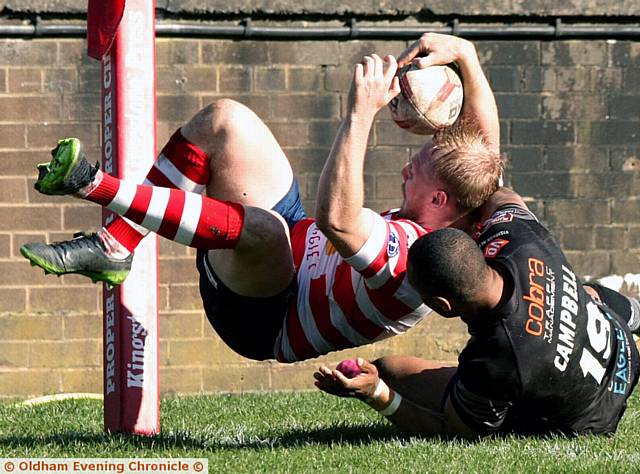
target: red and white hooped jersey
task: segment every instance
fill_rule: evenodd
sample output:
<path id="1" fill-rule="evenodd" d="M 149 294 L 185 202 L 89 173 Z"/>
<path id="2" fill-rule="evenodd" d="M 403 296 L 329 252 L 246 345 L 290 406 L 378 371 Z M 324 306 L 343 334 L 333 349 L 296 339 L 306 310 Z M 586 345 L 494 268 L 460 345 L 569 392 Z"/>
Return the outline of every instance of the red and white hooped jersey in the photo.
<path id="1" fill-rule="evenodd" d="M 409 245 L 428 231 L 410 220 L 398 218 L 396 213 L 389 211 L 381 215 L 374 213 L 374 225 L 369 239 L 356 254 L 346 259 L 342 257 L 316 225 L 314 219 L 305 219 L 294 226 L 291 237 L 298 286 L 297 297 L 292 299 L 275 347 L 275 355 L 280 362 L 292 362 L 313 358 L 332 351 L 368 344 L 404 332 L 418 323 L 431 311 L 408 283 L 406 272 Z"/>

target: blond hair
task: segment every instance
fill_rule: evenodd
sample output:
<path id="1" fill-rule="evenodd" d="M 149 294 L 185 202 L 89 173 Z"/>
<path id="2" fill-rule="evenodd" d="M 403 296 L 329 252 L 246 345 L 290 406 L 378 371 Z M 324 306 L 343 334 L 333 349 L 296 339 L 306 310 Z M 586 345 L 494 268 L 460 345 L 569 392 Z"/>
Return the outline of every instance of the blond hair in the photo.
<path id="1" fill-rule="evenodd" d="M 504 161 L 499 152 L 487 142 L 476 124 L 460 120 L 451 126 L 437 132 L 433 137 L 432 142 L 433 146 L 429 165 L 434 177 L 447 186 L 455 195 L 458 205 L 463 209 L 471 209 L 481 206 L 497 189 L 504 170 Z"/>

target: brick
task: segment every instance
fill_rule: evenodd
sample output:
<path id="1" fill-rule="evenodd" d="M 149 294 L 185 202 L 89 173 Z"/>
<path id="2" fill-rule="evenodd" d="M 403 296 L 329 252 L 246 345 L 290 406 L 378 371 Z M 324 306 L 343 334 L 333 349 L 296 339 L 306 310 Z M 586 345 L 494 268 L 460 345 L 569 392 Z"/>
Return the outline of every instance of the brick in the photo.
<path id="1" fill-rule="evenodd" d="M 314 388 L 313 384 L 314 380 L 312 374 L 317 368 L 318 362 L 303 362 L 292 365 L 275 365 L 271 367 L 271 389 L 279 391 L 284 390 L 310 390 Z"/>
<path id="2" fill-rule="evenodd" d="M 3 121 L 39 122 L 54 121 L 60 117 L 61 111 L 61 102 L 59 96 L 45 95 L 47 96 L 12 96 L 0 96 L 0 110 L 3 110 L 2 117 Z"/>
<path id="3" fill-rule="evenodd" d="M 0 314 L 0 331 L 3 341 L 34 340 L 60 340 L 62 337 L 62 319 L 60 315 L 45 315 L 23 314 L 18 315 L 4 314 Z"/>
<path id="4" fill-rule="evenodd" d="M 599 277 L 611 274 L 611 257 L 609 251 L 590 250 L 588 251 L 566 251 L 565 254 L 568 260 L 574 269 L 576 274 L 584 278 L 591 277 Z"/>
<path id="5" fill-rule="evenodd" d="M 30 150 L 26 151 L 19 150 L 17 151 L 0 151 L 0 175 L 7 176 L 22 176 L 26 175 L 35 177 L 37 173 L 35 165 L 42 162 L 48 158 L 42 151 L 34 151 Z M 16 129 L 20 135 L 16 137 L 16 147 L 24 147 L 26 143 L 26 131 L 24 126 L 20 126 L 21 130 Z M 4 132 L 6 125 L 0 125 L 0 141 Z M 10 140 L 6 147 L 8 148 L 12 146 Z"/>
<path id="6" fill-rule="evenodd" d="M 94 367 L 99 367 L 102 362 L 102 340 L 82 340 L 66 341 L 51 341 L 53 342 L 33 341 L 30 345 L 29 362 L 29 366 L 33 368 L 40 368 L 44 367 L 51 368 Z"/>
<path id="7" fill-rule="evenodd" d="M 476 43 L 476 48 L 482 64 L 494 66 L 501 65 L 526 65 L 528 66 L 540 64 L 540 48 L 539 43 L 523 41 L 515 41 L 503 42 L 493 41 L 491 42 L 480 42 Z"/>
<path id="8" fill-rule="evenodd" d="M 78 88 L 78 71 L 74 68 L 51 68 L 43 70 L 43 90 L 46 92 L 71 93 L 77 92 Z"/>
<path id="9" fill-rule="evenodd" d="M 317 147 L 331 147 L 334 141 L 340 125 L 340 123 L 336 121 L 314 121 L 309 124 L 309 139 L 312 144 Z"/>
<path id="10" fill-rule="evenodd" d="M 640 67 L 640 49 L 636 43 L 632 41 L 617 41 L 615 42 L 608 42 L 608 46 L 610 51 L 611 65 L 613 66 L 628 67 Z"/>
<path id="11" fill-rule="evenodd" d="M 353 66 L 327 66 L 325 69 L 325 82 L 324 86 L 325 90 L 333 92 L 344 92 L 349 90 L 349 86 L 353 76 Z"/>
<path id="12" fill-rule="evenodd" d="M 102 72 L 101 68 L 91 67 L 81 67 L 78 71 L 78 92 L 84 94 L 99 94 L 102 86 Z"/>
<path id="13" fill-rule="evenodd" d="M 637 119 L 638 115 L 638 110 L 640 106 L 640 96 L 634 95 L 620 95 L 610 99 L 609 104 L 609 119 L 632 120 Z"/>
<path id="14" fill-rule="evenodd" d="M 608 95 L 619 92 L 623 89 L 623 69 L 611 67 L 603 68 L 596 67 L 591 68 L 590 75 L 589 90 L 590 90 L 597 94 Z"/>
<path id="15" fill-rule="evenodd" d="M 190 368 L 188 369 L 180 368 L 160 367 L 161 393 L 164 396 L 171 394 L 190 394 L 202 392 L 202 369 L 198 368 Z"/>
<path id="16" fill-rule="evenodd" d="M 488 67 L 485 72 L 488 76 L 491 87 L 494 92 L 518 92 L 520 81 L 520 76 L 518 70 L 512 67 Z"/>
<path id="17" fill-rule="evenodd" d="M 0 178 L 0 203 L 26 203 L 27 199 L 27 195 L 26 180 L 23 178 Z"/>
<path id="18" fill-rule="evenodd" d="M 542 64 L 545 65 L 566 67 L 576 65 L 607 66 L 608 58 L 607 45 L 604 41 L 600 42 L 594 41 L 563 41 L 545 42 L 541 43 L 541 50 Z"/>
<path id="19" fill-rule="evenodd" d="M 160 316 L 160 331 L 163 338 L 172 340 L 181 339 L 191 339 L 203 337 L 203 316 L 202 312 L 193 312 L 191 313 L 162 313 Z M 200 300 L 199 294 L 197 299 Z M 203 306 L 200 303 L 200 308 Z"/>
<path id="20" fill-rule="evenodd" d="M 56 63 L 57 44 L 53 41 L 45 40 L 34 40 L 30 41 L 18 40 L 9 40 L 5 39 L 0 42 L 0 66 L 10 66 L 14 67 L 23 66 L 34 66 L 38 65 L 47 66 Z"/>
<path id="21" fill-rule="evenodd" d="M 31 310 L 38 311 L 45 311 L 92 312 L 100 311 L 100 307 L 98 303 L 100 288 L 96 285 L 92 287 L 60 287 L 55 290 L 55 298 L 51 298 L 51 290 L 46 288 L 31 288 L 29 291 L 29 305 Z"/>
<path id="22" fill-rule="evenodd" d="M 219 363 L 218 355 L 215 350 L 216 346 L 210 339 L 169 339 L 169 360 L 167 365 L 174 366 L 207 366 L 214 362 Z"/>
<path id="23" fill-rule="evenodd" d="M 222 98 L 227 98 L 235 100 L 243 104 L 248 107 L 258 115 L 263 120 L 269 120 L 273 115 L 271 108 L 271 104 L 272 100 L 270 95 L 246 94 L 233 93 L 231 94 L 227 94 L 212 96 L 202 96 L 202 102 L 204 106 Z M 278 100 L 277 96 L 274 100 Z M 282 117 L 276 117 L 279 119 Z"/>
<path id="24" fill-rule="evenodd" d="M 202 301 L 199 290 L 199 285 L 194 283 L 195 284 L 177 285 L 170 285 L 168 289 L 168 296 L 169 308 L 173 310 L 178 310 L 182 311 L 187 310 L 197 310 L 201 312 L 203 308 Z M 201 313 L 200 314 L 200 320 L 201 318 Z"/>
<path id="25" fill-rule="evenodd" d="M 8 71 L 8 92 L 17 94 L 26 93 L 41 92 L 43 88 L 42 71 L 41 69 L 35 68 L 13 69 L 11 67 Z"/>
<path id="26" fill-rule="evenodd" d="M 102 208 L 94 204 L 88 205 L 81 205 L 67 206 L 63 207 L 63 229 L 72 232 L 86 230 L 93 228 L 99 228 L 101 225 Z"/>
<path id="27" fill-rule="evenodd" d="M 286 153 L 293 169 L 300 179 L 300 174 L 305 173 L 314 173 L 318 178 L 330 151 L 328 148 L 291 148 L 286 150 Z"/>
<path id="28" fill-rule="evenodd" d="M 255 87 L 257 91 L 285 91 L 287 82 L 286 79 L 286 70 L 282 67 L 255 67 Z"/>
<path id="29" fill-rule="evenodd" d="M 306 121 L 299 121 L 295 122 L 289 121 L 287 122 L 268 122 L 267 125 L 280 145 L 284 148 L 291 147 L 299 147 L 306 146 L 310 144 L 317 145 L 321 144 L 313 142 L 310 141 L 309 132 L 310 124 Z"/>
<path id="30" fill-rule="evenodd" d="M 187 40 L 175 38 L 169 39 L 159 39 L 156 43 L 156 61 L 158 65 L 167 65 L 171 66 L 175 65 L 196 64 L 200 62 L 199 58 L 200 50 L 200 41 L 192 40 Z"/>
<path id="31" fill-rule="evenodd" d="M 575 172 L 580 170 L 585 171 L 608 171 L 609 167 L 608 152 L 607 148 L 594 145 L 562 146 L 550 146 L 544 148 L 545 162 L 544 167 L 546 170 L 559 171 L 571 171 Z"/>
<path id="32" fill-rule="evenodd" d="M 300 68 L 292 67 L 288 69 L 289 77 L 289 90 L 297 92 L 318 92 L 323 90 L 324 80 L 323 71 L 318 68 Z"/>
<path id="33" fill-rule="evenodd" d="M 554 145 L 575 143 L 575 128 L 573 123 L 565 121 L 526 121 L 514 120 L 511 125 L 511 143 L 515 145 L 546 144 Z"/>
<path id="34" fill-rule="evenodd" d="M 198 98 L 194 96 L 180 95 L 157 96 L 157 106 L 158 112 L 157 119 L 162 121 L 187 122 L 200 108 L 200 102 Z"/>
<path id="35" fill-rule="evenodd" d="M 382 57 L 388 54 L 396 56 L 406 49 L 407 43 L 403 41 L 360 40 L 340 42 L 335 46 L 327 44 L 323 42 L 319 46 L 325 48 L 327 54 L 333 54 L 338 61 L 326 64 L 343 65 L 352 72 L 353 66 L 361 61 L 365 55 L 369 55 L 374 52 Z M 335 54 L 339 51 L 340 54 Z"/>
<path id="36" fill-rule="evenodd" d="M 190 258 L 173 258 L 163 260 L 160 275 L 160 283 L 164 284 L 195 283 L 199 281 L 194 259 L 189 257 Z"/>
<path id="37" fill-rule="evenodd" d="M 73 121 L 85 120 L 88 122 L 94 122 L 93 126 L 98 126 L 101 119 L 101 100 L 99 94 L 74 94 L 64 96 L 62 104 L 62 116 L 64 120 Z M 86 145 L 98 145 L 99 135 L 98 134 Z M 86 126 L 92 125 L 87 122 Z"/>
<path id="38" fill-rule="evenodd" d="M 72 39 L 66 40 L 61 39 L 57 41 L 58 59 L 56 64 L 63 65 L 73 64 L 78 67 L 80 71 L 88 67 L 91 68 L 99 68 L 100 63 L 87 55 L 85 42 Z"/>
<path id="39" fill-rule="evenodd" d="M 638 129 L 637 122 L 614 120 L 606 121 L 590 122 L 586 124 L 578 130 L 578 142 L 587 144 L 592 143 L 597 143 L 601 145 L 609 144 L 614 145 L 633 144 L 637 142 L 640 133 Z"/>
<path id="40" fill-rule="evenodd" d="M 424 144 L 428 137 L 410 133 L 402 129 L 390 120 L 378 120 L 374 123 L 375 143 L 376 146 L 384 145 L 417 146 L 421 146 Z"/>
<path id="41" fill-rule="evenodd" d="M 600 96 L 594 95 L 585 97 L 585 94 L 567 93 L 566 94 L 542 97 L 541 106 L 541 115 L 543 119 L 554 120 L 572 119 L 587 120 L 596 120 L 604 117 L 607 113 L 607 106 L 604 99 Z"/>
<path id="42" fill-rule="evenodd" d="M 23 398 L 43 395 L 57 393 L 61 392 L 61 381 L 59 372 L 49 370 L 17 369 L 15 370 L 8 370 L 0 372 L 0 396 L 4 396 L 19 397 Z"/>
<path id="43" fill-rule="evenodd" d="M 13 206 L 8 208 L 0 207 L 0 231 L 12 230 L 13 231 L 20 231 L 59 230 L 61 225 L 61 214 L 60 209 L 29 206 Z"/>
<path id="44" fill-rule="evenodd" d="M 542 150 L 540 147 L 527 146 L 523 147 L 503 147 L 502 151 L 508 158 L 508 169 L 515 171 L 538 171 L 542 170 L 543 164 L 543 157 Z"/>
<path id="45" fill-rule="evenodd" d="M 399 172 L 402 168 L 410 159 L 412 155 L 411 151 L 408 147 L 394 146 L 380 146 L 368 148 L 365 160 L 365 173 L 370 174 L 374 174 L 380 172 L 387 172 L 394 171 Z"/>
<path id="46" fill-rule="evenodd" d="M 61 377 L 62 391 L 66 393 L 94 393 L 101 394 L 103 391 L 103 373 L 101 368 L 82 368 L 78 369 L 61 370 Z"/>
<path id="47" fill-rule="evenodd" d="M 500 116 L 507 119 L 512 118 L 536 118 L 540 117 L 541 101 L 539 95 L 529 94 L 495 94 L 496 101 L 498 106 Z"/>
<path id="48" fill-rule="evenodd" d="M 623 171 L 635 171 L 640 169 L 640 147 L 636 146 L 630 146 L 626 147 L 614 147 L 610 148 L 610 167 L 612 170 Z"/>
<path id="49" fill-rule="evenodd" d="M 0 234 L 0 258 L 5 259 L 12 257 L 11 246 L 11 234 Z"/>
<path id="50" fill-rule="evenodd" d="M 6 288 L 0 288 L 0 312 L 24 312 L 27 306 L 26 291 L 25 289 Z"/>
<path id="51" fill-rule="evenodd" d="M 269 61 L 269 50 L 270 46 L 265 42 L 247 41 L 234 41 L 226 40 L 215 42 L 202 42 L 202 64 L 214 64 L 245 65 L 260 65 L 273 64 L 275 61 Z"/>
<path id="52" fill-rule="evenodd" d="M 611 205 L 611 223 L 640 222 L 640 200 L 636 197 L 629 197 L 631 198 L 614 200 Z"/>
<path id="53" fill-rule="evenodd" d="M 79 200 L 71 196 L 64 196 L 48 195 L 42 194 L 35 190 L 34 185 L 36 179 L 35 177 L 37 172 L 32 172 L 28 175 L 33 176 L 33 178 L 29 177 L 27 180 L 27 191 L 28 195 L 27 202 L 33 205 L 51 205 L 48 207 L 55 209 L 62 209 L 62 206 L 67 205 L 75 205 L 79 203 Z M 42 158 L 46 156 L 46 152 L 41 152 L 40 157 L 42 163 Z"/>
<path id="54" fill-rule="evenodd" d="M 612 253 L 612 261 L 610 274 L 619 275 L 624 275 L 627 273 L 637 274 L 640 267 L 640 252 L 627 250 L 619 250 Z M 607 274 L 602 274 L 603 276 Z"/>
<path id="55" fill-rule="evenodd" d="M 375 180 L 375 196 L 379 199 L 393 199 L 402 200 L 402 178 L 399 172 L 392 174 L 377 174 Z M 366 195 L 371 196 L 371 193 L 366 193 Z"/>
<path id="56" fill-rule="evenodd" d="M 14 149 L 25 148 L 26 144 L 26 127 L 22 124 L 2 124 L 0 127 L 0 148 Z"/>
<path id="57" fill-rule="evenodd" d="M 618 232 L 612 237 L 612 241 L 615 237 L 614 243 L 615 241 L 616 245 L 620 234 L 623 234 L 624 238 L 623 240 L 623 244 L 609 247 L 610 248 L 619 248 L 636 249 L 640 249 L 640 228 L 635 225 L 628 225 L 621 228 L 615 227 L 611 229 L 618 230 Z"/>
<path id="58" fill-rule="evenodd" d="M 555 72 L 555 87 L 557 91 L 576 92 L 583 92 L 589 90 L 590 86 L 590 78 L 589 69 L 584 67 L 578 67 L 574 68 L 557 68 Z"/>
<path id="59" fill-rule="evenodd" d="M 575 194 L 573 181 L 571 175 L 567 173 L 555 173 L 547 172 L 537 173 L 533 172 L 529 173 L 514 173 L 511 174 L 511 178 L 514 189 L 523 196 L 530 197 L 546 198 L 555 197 L 570 197 Z"/>
<path id="60" fill-rule="evenodd" d="M 594 248 L 594 235 L 593 226 L 567 226 L 563 227 L 562 244 L 563 249 L 568 250 L 590 250 Z"/>
<path id="61" fill-rule="evenodd" d="M 203 391 L 218 393 L 222 392 L 241 393 L 251 391 L 264 391 L 270 388 L 269 366 L 264 363 L 251 363 L 251 365 L 229 367 L 203 368 Z"/>
<path id="62" fill-rule="evenodd" d="M 640 247 L 640 241 L 636 242 L 627 242 L 626 234 L 628 234 L 626 228 L 621 226 L 616 226 L 596 225 L 594 229 L 595 239 L 595 246 L 597 249 L 610 250 L 627 247 L 634 248 Z"/>
<path id="63" fill-rule="evenodd" d="M 576 196 L 590 199 L 597 198 L 605 198 L 610 197 L 623 199 L 629 196 L 637 196 L 640 192 L 640 187 L 635 179 L 633 174 L 627 173 L 623 174 L 614 172 L 604 172 L 600 173 L 588 173 L 581 175 L 577 175 L 575 180 L 576 186 Z"/>
<path id="64" fill-rule="evenodd" d="M 241 66 L 233 66 L 231 67 L 218 67 L 218 73 L 219 89 L 223 94 L 232 93 L 242 93 L 251 91 L 253 87 L 252 85 L 253 81 L 252 79 L 253 71 L 249 68 Z"/>
<path id="65" fill-rule="evenodd" d="M 7 91 L 7 73 L 6 69 L 0 69 L 0 93 L 6 93 Z"/>
<path id="66" fill-rule="evenodd" d="M 29 342 L 12 342 L 0 341 L 0 367 L 7 368 L 12 368 L 27 367 L 28 363 L 29 349 Z"/>
<path id="67" fill-rule="evenodd" d="M 609 223 L 611 218 L 611 211 L 607 200 L 592 200 L 588 201 L 578 200 L 554 199 L 556 200 L 547 200 L 545 208 L 545 218 L 552 224 L 586 226 L 586 225 L 605 224 Z"/>
<path id="68" fill-rule="evenodd" d="M 339 97 L 336 95 L 323 95 L 297 94 L 295 95 L 285 95 L 279 96 L 273 104 L 273 112 L 276 117 L 287 117 L 290 119 L 309 118 L 318 119 L 329 119 L 339 117 Z"/>
<path id="69" fill-rule="evenodd" d="M 524 92 L 544 92 L 556 90 L 556 76 L 555 72 L 552 68 L 535 66 L 531 67 L 524 66 L 522 70 L 521 85 L 521 90 Z"/>
<path id="70" fill-rule="evenodd" d="M 84 314 L 68 314 L 64 316 L 62 320 L 63 324 L 63 338 L 66 340 L 81 339 L 89 339 L 102 340 L 103 332 L 103 321 L 101 312 L 94 312 L 96 313 Z"/>
<path id="71" fill-rule="evenodd" d="M 340 58 L 337 52 L 340 44 L 336 41 L 325 41 L 321 42 L 313 41 L 298 41 L 294 42 L 268 42 L 269 63 L 274 64 L 309 65 L 335 65 L 340 63 Z"/>
<path id="72" fill-rule="evenodd" d="M 160 259 L 167 257 L 186 257 L 187 253 L 188 247 L 182 244 L 169 240 L 165 238 L 158 238 L 159 249 Z"/>
<path id="73" fill-rule="evenodd" d="M 99 125 L 96 123 L 74 123 L 48 123 L 44 125 L 27 125 L 27 143 L 30 148 L 40 148 L 49 149 L 54 148 L 57 142 L 60 137 L 71 136 L 79 138 L 90 147 L 94 147 L 98 145 L 100 140 Z"/>

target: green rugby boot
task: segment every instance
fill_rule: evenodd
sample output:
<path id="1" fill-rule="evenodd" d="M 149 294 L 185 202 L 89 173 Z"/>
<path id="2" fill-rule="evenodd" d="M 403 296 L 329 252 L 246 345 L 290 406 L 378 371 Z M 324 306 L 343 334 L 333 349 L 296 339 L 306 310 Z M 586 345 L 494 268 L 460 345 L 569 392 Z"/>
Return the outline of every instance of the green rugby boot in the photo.
<path id="1" fill-rule="evenodd" d="M 37 164 L 38 178 L 34 186 L 36 190 L 43 194 L 52 195 L 65 195 L 74 193 L 92 182 L 99 168 L 98 164 L 91 166 L 88 162 L 82 150 L 81 142 L 76 138 L 60 139 L 56 147 L 51 153 L 53 157 L 49 163 Z"/>
<path id="2" fill-rule="evenodd" d="M 106 248 L 100 237 L 96 233 L 90 234 L 80 234 L 73 235 L 75 239 L 47 244 L 35 242 L 23 245 L 20 249 L 21 254 L 30 261 L 32 266 L 37 266 L 43 269 L 46 274 L 62 275 L 75 273 L 89 277 L 94 282 L 101 281 L 106 283 L 110 286 L 115 286 L 124 282 L 130 272 L 133 254 L 123 259 L 114 258 L 107 254 Z"/>

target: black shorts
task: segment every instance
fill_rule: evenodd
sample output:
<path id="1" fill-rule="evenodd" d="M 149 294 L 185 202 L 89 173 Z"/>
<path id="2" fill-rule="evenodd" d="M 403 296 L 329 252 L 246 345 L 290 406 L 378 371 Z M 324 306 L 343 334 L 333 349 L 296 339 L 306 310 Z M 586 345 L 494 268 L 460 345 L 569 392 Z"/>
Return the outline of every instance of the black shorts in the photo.
<path id="1" fill-rule="evenodd" d="M 248 297 L 239 295 L 230 290 L 217 276 L 209 263 L 206 250 L 197 250 L 196 265 L 200 275 L 199 281 L 200 293 L 208 320 L 220 337 L 230 348 L 243 357 L 256 360 L 275 359 L 275 344 L 280 333 L 290 300 L 296 297 L 297 285 L 295 277 L 289 286 L 279 294 L 265 298 Z M 282 215 L 290 228 L 306 217 L 300 198 L 297 179 L 295 178 L 289 191 L 272 209 Z"/>

